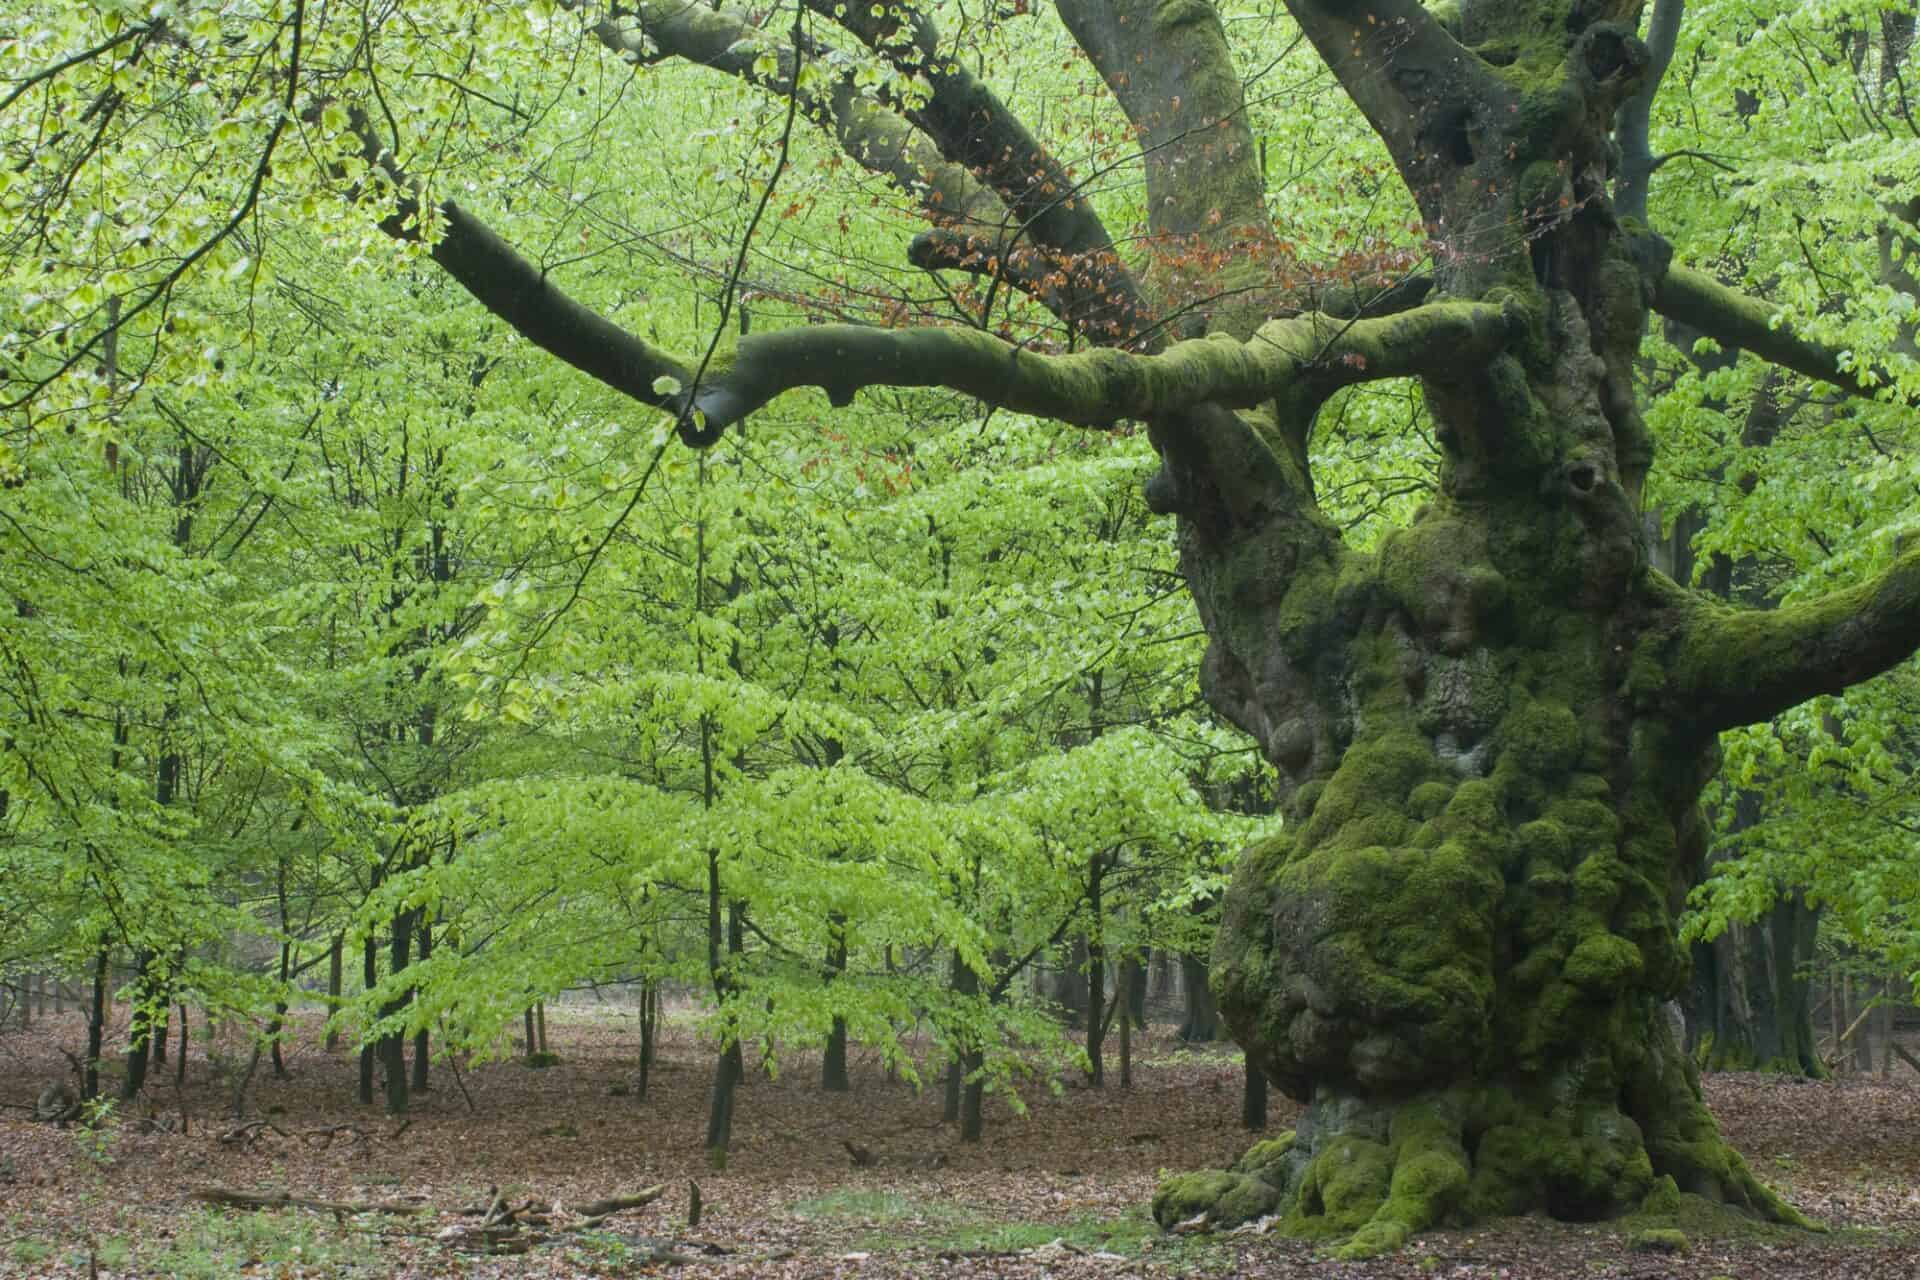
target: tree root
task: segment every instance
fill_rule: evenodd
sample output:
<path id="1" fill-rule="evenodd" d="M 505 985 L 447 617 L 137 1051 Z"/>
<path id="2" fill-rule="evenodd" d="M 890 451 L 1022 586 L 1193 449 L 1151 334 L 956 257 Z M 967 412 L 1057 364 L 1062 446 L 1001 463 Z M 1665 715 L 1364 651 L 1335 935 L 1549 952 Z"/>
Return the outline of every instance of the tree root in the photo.
<path id="1" fill-rule="evenodd" d="M 1608 1105 L 1531 1109 L 1498 1092 L 1475 1095 L 1445 1094 L 1392 1106 L 1369 1105 L 1357 1099 L 1334 1099 L 1317 1108 L 1299 1139 L 1291 1132 L 1255 1145 L 1233 1168 L 1178 1175 L 1162 1183 L 1152 1208 L 1160 1227 L 1173 1232 L 1224 1230 L 1260 1222 L 1288 1236 L 1329 1241 L 1341 1261 L 1371 1258 L 1396 1250 L 1418 1231 L 1543 1209 L 1560 1219 L 1585 1221 L 1634 1216 L 1643 1228 L 1673 1228 L 1679 1220 L 1685 1191 L 1704 1209 L 1783 1226 L 1819 1229 L 1758 1180 L 1718 1133 L 1697 1099 L 1675 1099 L 1646 1130 Z"/>

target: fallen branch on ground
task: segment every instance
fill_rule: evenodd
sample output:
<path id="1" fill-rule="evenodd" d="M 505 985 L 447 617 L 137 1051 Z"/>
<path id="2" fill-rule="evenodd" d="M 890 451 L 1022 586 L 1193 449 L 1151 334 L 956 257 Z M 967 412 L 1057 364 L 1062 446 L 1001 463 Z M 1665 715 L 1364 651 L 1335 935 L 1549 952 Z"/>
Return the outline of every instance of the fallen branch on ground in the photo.
<path id="1" fill-rule="evenodd" d="M 339 1202 L 297 1197 L 283 1191 L 264 1193 L 243 1192 L 221 1187 L 202 1187 L 189 1192 L 189 1198 L 214 1205 L 255 1210 L 293 1207 L 333 1213 L 340 1216 L 373 1213 L 404 1215 L 428 1212 L 429 1206 L 396 1202 Z"/>
<path id="2" fill-rule="evenodd" d="M 447 1246 L 492 1255 L 518 1255 L 573 1233 L 597 1229 L 615 1215 L 648 1206 L 665 1195 L 665 1184 L 658 1184 L 633 1194 L 598 1198 L 566 1211 L 559 1204 L 533 1199 L 514 1207 L 497 1188 L 489 1190 L 486 1205 L 454 1209 L 454 1215 L 481 1218 L 478 1224 L 455 1223 L 433 1234 L 432 1239 Z M 408 1215 L 433 1212 L 430 1206 L 401 1202 L 337 1202 L 295 1196 L 285 1191 L 259 1193 L 205 1186 L 189 1193 L 191 1198 L 206 1203 L 244 1209 L 304 1208 L 346 1216 L 370 1213 Z M 688 1262 L 695 1259 L 649 1243 L 647 1261 L 658 1263 Z M 239 1142 L 243 1131 L 260 1132 L 259 1126 L 274 1128 L 269 1121 L 257 1121 L 241 1127 L 228 1136 Z M 559 1226 L 555 1217 L 575 1219 Z"/>

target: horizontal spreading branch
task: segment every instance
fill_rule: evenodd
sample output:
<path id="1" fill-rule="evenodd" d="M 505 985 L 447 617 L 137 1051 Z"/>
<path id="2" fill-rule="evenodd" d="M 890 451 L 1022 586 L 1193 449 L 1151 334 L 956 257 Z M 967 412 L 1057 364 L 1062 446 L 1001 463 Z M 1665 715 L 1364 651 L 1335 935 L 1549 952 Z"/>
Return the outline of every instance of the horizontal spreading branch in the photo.
<path id="1" fill-rule="evenodd" d="M 549 279 L 547 274 L 457 203 L 445 200 L 438 207 L 445 231 L 431 249 L 431 257 L 477 300 L 529 341 L 636 401 L 671 411 L 678 405 L 668 388 L 691 382 L 692 368 L 569 296 Z M 398 239 L 416 239 L 420 235 L 416 218 L 396 216 L 382 225 Z"/>
<path id="2" fill-rule="evenodd" d="M 1920 641 L 1920 549 L 1907 552 L 1873 580 L 1808 601 L 1765 610 L 1741 610 L 1707 606 L 1686 626 L 1672 671 L 1677 692 L 1697 707 L 1697 721 L 1710 732 L 1764 721 L 1810 698 L 1839 692 L 1891 668 L 1911 655 Z"/>
<path id="3" fill-rule="evenodd" d="M 939 52 L 939 33 L 930 16 L 918 7 L 896 1 L 852 5 L 836 0 L 806 0 L 811 9 L 846 29 L 903 73 L 922 78 L 930 91 L 925 102 L 902 113 L 935 143 L 946 158 L 978 176 L 1006 202 L 1029 237 L 1045 246 L 1076 255 L 1111 251 L 1114 243 L 1092 203 L 1076 194 L 1076 184 L 1064 167 L 995 94 L 957 59 Z"/>
<path id="4" fill-rule="evenodd" d="M 1070 282 L 1058 271 L 1046 293 L 1027 290 L 1069 325 L 1099 341 L 1124 341 L 1141 328 L 1146 306 L 1097 214 L 1065 172 L 997 98 L 965 70 L 934 54 L 932 24 L 904 9 L 816 5 L 858 38 L 930 78 L 934 96 L 920 109 L 902 110 L 860 88 L 851 71 L 802 85 L 794 47 L 773 42 L 744 10 L 663 0 L 646 0 L 594 25 L 592 34 L 608 49 L 639 64 L 674 57 L 733 76 L 796 102 L 801 114 L 831 133 L 842 152 L 916 202 L 933 221 L 1017 246 L 1024 244 L 1083 263 Z M 810 39 L 804 52 L 815 67 L 844 61 L 834 49 Z M 918 41 L 902 45 L 887 38 L 896 26 L 913 18 Z"/>
<path id="5" fill-rule="evenodd" d="M 1851 394 L 1871 397 L 1885 380 L 1879 377 L 1864 383 L 1858 373 L 1846 367 L 1839 349 L 1804 338 L 1780 318 L 1776 307 L 1721 284 L 1703 273 L 1676 266 L 1669 268 L 1657 283 L 1653 308 L 1661 314 L 1692 327 L 1728 347 L 1748 351 L 1765 361 L 1831 384 Z"/>
<path id="6" fill-rule="evenodd" d="M 1103 349 L 1056 357 L 1040 354 L 976 330 L 952 328 L 892 330 L 846 325 L 806 326 L 743 339 L 730 364 L 693 390 L 689 406 L 713 432 L 739 420 L 783 392 L 803 387 L 820 387 L 837 406 L 865 386 L 942 387 L 963 392 L 1004 408 L 1075 424 L 1104 427 L 1122 419 L 1155 419 L 1204 404 L 1247 409 L 1281 396 L 1321 398 L 1353 382 L 1459 369 L 1466 362 L 1489 359 L 1505 348 L 1522 321 L 1498 306 L 1444 301 L 1385 318 L 1344 321 L 1318 314 L 1268 321 L 1245 343 L 1222 335 L 1180 342 L 1153 356 Z"/>
<path id="7" fill-rule="evenodd" d="M 1383 317 L 1345 320 L 1317 313 L 1268 321 L 1245 343 L 1224 335 L 1181 342 L 1153 356 L 1102 348 L 1071 355 L 1045 356 L 977 330 L 950 328 L 892 330 L 851 325 L 805 326 L 743 338 L 737 351 L 716 361 L 695 386 L 693 367 L 565 294 L 540 268 L 455 201 L 435 205 L 442 229 L 430 256 L 475 298 L 532 343 L 638 402 L 672 413 L 683 440 L 697 448 L 712 443 L 724 429 L 788 390 L 818 386 L 838 406 L 867 386 L 946 387 L 1004 408 L 1082 425 L 1106 426 L 1123 419 L 1153 419 L 1202 405 L 1247 409 L 1284 395 L 1308 405 L 1353 382 L 1458 370 L 1465 361 L 1489 359 L 1504 348 L 1522 323 L 1516 313 L 1485 304 L 1443 301 Z M 380 226 L 397 240 L 419 242 L 427 238 L 416 183 L 390 163 L 362 112 L 353 113 L 364 156 L 397 190 L 395 210 Z"/>

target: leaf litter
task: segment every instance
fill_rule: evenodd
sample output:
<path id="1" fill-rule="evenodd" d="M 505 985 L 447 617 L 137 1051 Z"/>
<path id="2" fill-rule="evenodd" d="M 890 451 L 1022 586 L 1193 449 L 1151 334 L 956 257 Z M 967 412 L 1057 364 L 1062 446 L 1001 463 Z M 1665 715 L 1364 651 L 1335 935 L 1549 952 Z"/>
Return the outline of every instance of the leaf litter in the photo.
<path id="1" fill-rule="evenodd" d="M 889 1080 L 880 1063 L 854 1055 L 852 1093 L 820 1091 L 817 1054 L 782 1050 L 779 1074 L 751 1073 L 737 1100 L 733 1150 L 718 1169 L 702 1147 L 712 1050 L 686 1026 L 668 1022 L 645 1099 L 632 1095 L 636 1024 L 616 1006 L 569 1006 L 552 1021 L 559 1062 L 539 1071 L 507 1059 L 464 1072 L 457 1084 L 444 1062 L 404 1123 L 354 1103 L 355 1054 L 325 1054 L 310 1023 L 288 1048 L 289 1079 L 254 1078 L 243 1117 L 232 1115 L 233 1080 L 212 1069 L 196 1039 L 184 1088 L 159 1069 L 151 1096 L 92 1130 L 34 1123 L 31 1105 L 42 1086 L 67 1071 L 61 1052 L 85 1037 L 77 1014 L 0 1036 L 0 1276 L 63 1277 L 591 1277 L 1084 1277 L 1207 1275 L 1595 1280 L 1911 1280 L 1920 1274 L 1920 1078 L 1812 1083 L 1758 1075 L 1709 1076 L 1706 1096 L 1731 1140 L 1761 1174 L 1834 1230 L 1825 1236 L 1769 1230 L 1693 1240 L 1679 1254 L 1637 1251 L 1621 1226 L 1523 1218 L 1419 1235 L 1397 1254 L 1365 1263 L 1333 1263 L 1322 1248 L 1252 1227 L 1229 1233 L 1160 1234 L 1145 1213 L 1162 1172 L 1228 1165 L 1252 1139 L 1238 1125 L 1241 1068 L 1230 1046 L 1181 1047 L 1160 1028 L 1137 1037 L 1133 1088 L 1093 1090 L 1074 1077 L 1025 1090 L 1025 1116 L 990 1098 L 985 1141 L 964 1145 L 940 1119 L 941 1091 Z M 222 1193 L 287 1200 L 254 1209 L 216 1203 Z M 1272 1107 L 1270 1129 L 1287 1128 L 1294 1113 L 1283 1101 Z M 232 1060 L 237 1046 L 215 1043 L 216 1060 Z"/>

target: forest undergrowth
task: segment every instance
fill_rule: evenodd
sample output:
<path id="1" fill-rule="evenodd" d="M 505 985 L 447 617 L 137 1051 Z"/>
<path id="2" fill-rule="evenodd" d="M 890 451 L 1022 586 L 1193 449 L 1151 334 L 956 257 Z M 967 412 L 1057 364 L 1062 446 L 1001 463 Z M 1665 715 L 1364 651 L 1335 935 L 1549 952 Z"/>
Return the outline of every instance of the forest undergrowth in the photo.
<path id="1" fill-rule="evenodd" d="M 822 1093 L 816 1055 L 783 1051 L 777 1076 L 752 1071 L 739 1101 L 733 1150 L 718 1169 L 701 1146 L 712 1052 L 686 1024 L 669 1019 L 645 1098 L 634 1095 L 637 1020 L 619 1005 L 567 1006 L 551 1012 L 550 1046 L 560 1061 L 539 1070 L 509 1058 L 455 1074 L 444 1061 L 404 1123 L 354 1104 L 355 1055 L 325 1052 L 311 1023 L 288 1046 L 285 1081 L 259 1063 L 238 1119 L 231 1103 L 245 1060 L 237 1042 L 195 1040 L 183 1088 L 169 1064 L 147 1102 L 114 1107 L 95 1127 L 58 1128 L 29 1118 L 40 1088 L 69 1071 L 61 1051 L 84 1042 L 80 1015 L 42 1018 L 31 1031 L 0 1034 L 0 1276 L 198 1277 L 985 1276 L 1271 1275 L 1568 1278 L 1899 1278 L 1920 1274 L 1920 1080 L 1809 1083 L 1752 1075 L 1709 1076 L 1707 1096 L 1726 1133 L 1757 1171 L 1834 1230 L 1821 1237 L 1767 1228 L 1694 1230 L 1683 1253 L 1655 1252 L 1625 1224 L 1570 1225 L 1532 1217 L 1418 1236 L 1396 1255 L 1366 1263 L 1332 1263 L 1312 1246 L 1246 1228 L 1231 1234 L 1162 1235 L 1145 1212 L 1161 1172 L 1227 1165 L 1252 1139 L 1238 1126 L 1241 1067 L 1232 1046 L 1182 1047 L 1162 1027 L 1136 1039 L 1133 1087 L 1092 1090 L 1075 1078 L 1027 1088 L 1025 1116 L 991 1099 L 985 1141 L 966 1146 L 942 1123 L 938 1080 L 917 1091 L 855 1052 L 852 1093 Z M 207 1203 L 208 1189 L 325 1202 L 251 1210 Z M 1291 1124 L 1291 1107 L 1275 1104 L 1270 1132 Z M 651 1197 L 643 1206 L 607 1208 L 609 1199 Z"/>

